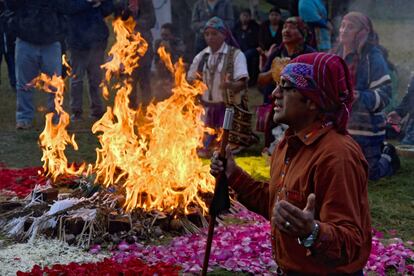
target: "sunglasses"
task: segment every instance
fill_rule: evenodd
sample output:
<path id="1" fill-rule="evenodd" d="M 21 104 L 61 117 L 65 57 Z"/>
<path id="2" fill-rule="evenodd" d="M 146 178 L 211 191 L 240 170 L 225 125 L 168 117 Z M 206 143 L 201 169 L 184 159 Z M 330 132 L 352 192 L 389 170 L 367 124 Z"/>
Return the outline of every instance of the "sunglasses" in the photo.
<path id="1" fill-rule="evenodd" d="M 283 93 L 296 89 L 296 87 L 292 86 L 285 86 L 279 85 L 279 86 L 281 93 Z"/>

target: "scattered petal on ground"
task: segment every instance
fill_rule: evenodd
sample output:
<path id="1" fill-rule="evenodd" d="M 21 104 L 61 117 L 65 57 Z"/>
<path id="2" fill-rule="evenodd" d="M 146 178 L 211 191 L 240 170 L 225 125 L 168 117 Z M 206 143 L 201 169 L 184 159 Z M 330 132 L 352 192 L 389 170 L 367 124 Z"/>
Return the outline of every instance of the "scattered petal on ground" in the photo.
<path id="1" fill-rule="evenodd" d="M 55 239 L 49 240 L 42 238 L 36 240 L 32 243 L 14 244 L 0 250 L 1 275 L 15 275 L 17 271 L 30 271 L 34 265 L 45 266 L 50 266 L 54 264 L 66 264 L 72 262 L 79 263 L 96 262 L 101 260 L 108 255 L 100 254 L 92 255 L 77 247 L 70 246 L 66 243 L 59 241 Z"/>

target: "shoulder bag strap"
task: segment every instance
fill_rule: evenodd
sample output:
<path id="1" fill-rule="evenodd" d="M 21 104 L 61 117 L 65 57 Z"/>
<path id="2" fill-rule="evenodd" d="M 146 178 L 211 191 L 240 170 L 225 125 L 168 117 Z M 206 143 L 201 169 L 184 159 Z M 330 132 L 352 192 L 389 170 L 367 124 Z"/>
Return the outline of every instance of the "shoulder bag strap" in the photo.
<path id="1" fill-rule="evenodd" d="M 228 56 L 225 73 L 226 74 L 230 76 L 230 80 L 233 81 L 234 69 L 234 63 L 235 55 L 238 49 L 234 47 L 230 47 L 230 50 Z M 245 83 L 245 87 L 244 89 L 240 91 L 241 100 L 240 105 L 244 110 L 248 110 L 248 91 L 247 80 Z M 225 93 L 224 98 L 227 99 L 226 105 L 227 104 L 231 104 L 235 105 L 236 104 L 234 98 L 234 91 L 227 89 L 227 90 L 223 92 Z"/>
<path id="2" fill-rule="evenodd" d="M 229 48 L 228 52 L 224 61 L 222 73 L 221 71 L 221 81 L 223 82 L 228 78 L 227 80 L 232 81 L 233 81 L 234 69 L 234 59 L 236 48 L 232 47 L 233 46 L 228 46 Z M 228 89 L 224 89 L 223 92 L 223 98 L 225 102 L 226 105 L 232 105 L 236 104 L 234 98 L 234 93 L 232 90 Z"/>

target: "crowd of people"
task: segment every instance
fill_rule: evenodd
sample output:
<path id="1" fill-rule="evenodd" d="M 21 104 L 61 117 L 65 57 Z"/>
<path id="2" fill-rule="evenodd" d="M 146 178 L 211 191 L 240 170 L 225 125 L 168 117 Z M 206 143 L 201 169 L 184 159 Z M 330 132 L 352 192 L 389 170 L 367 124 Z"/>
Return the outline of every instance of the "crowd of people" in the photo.
<path id="1" fill-rule="evenodd" d="M 257 181 L 236 164 L 231 147 L 227 146 L 225 158 L 219 157 L 216 151 L 211 159 L 211 175 L 227 178 L 228 183 L 235 192 L 238 200 L 251 210 L 266 217 L 271 223 L 271 240 L 274 258 L 278 266 L 277 275 L 363 275 L 363 269 L 370 255 L 372 230 L 368 199 L 368 181 L 394 175 L 400 167 L 400 160 L 393 145 L 385 142 L 387 118 L 384 110 L 389 105 L 392 95 L 390 67 L 386 51 L 379 43 L 378 36 L 369 17 L 359 12 L 349 12 L 342 18 L 336 42 L 330 36 L 331 28 L 321 1 L 299 1 L 299 16 L 289 18 L 277 29 L 282 33 L 281 41 L 265 51 L 258 46 L 259 66 L 258 85 L 263 87 L 264 101 L 272 106 L 266 130 L 267 136 L 275 136 L 274 128 L 279 128 L 278 135 L 268 142 L 267 152 L 271 155 L 270 178 L 268 182 Z M 401 105 L 388 115 L 388 121 L 398 125 L 404 115 L 413 110 L 411 93 L 407 93 Z M 408 128 L 403 143 L 410 141 L 412 129 Z M 269 11 L 269 22 L 273 21 L 276 8 Z M 273 35 L 276 24 L 268 23 L 268 29 Z M 319 18 L 313 17 L 311 9 L 318 14 Z M 207 42 L 208 50 L 215 52 Z M 207 24 L 204 32 L 210 32 Z M 254 24 L 243 24 L 248 28 Z"/>
<path id="2" fill-rule="evenodd" d="M 284 15 L 278 7 L 272 7 L 261 21 L 247 9 L 240 10 L 237 19 L 232 1 L 226 0 L 197 0 L 192 8 L 191 27 L 195 42 L 188 46 L 178 35 L 172 23 L 161 25 L 161 37 L 154 42 L 151 30 L 157 24 L 152 0 L 125 0 L 121 1 L 101 0 L 48 1 L 44 0 L 4 0 L 0 2 L 1 59 L 4 55 L 7 63 L 10 87 L 17 92 L 16 119 L 16 129 L 32 129 L 35 109 L 33 103 L 33 88 L 27 84 L 41 72 L 60 75 L 65 74 L 61 56 L 68 52 L 73 71 L 70 77 L 70 105 L 72 122 L 83 121 L 83 80 L 87 75 L 90 106 L 89 117 L 97 121 L 105 111 L 101 96 L 102 66 L 108 42 L 109 32 L 105 19 L 109 16 L 133 17 L 137 24 L 136 28 L 151 46 L 132 75 L 133 90 L 130 96 L 130 108 L 136 108 L 141 104 L 145 106 L 156 96 L 153 90 L 155 85 L 157 91 L 170 90 L 172 80 L 156 51 L 162 45 L 170 53 L 174 62 L 183 56 L 189 65 L 188 79 L 192 80 L 199 76 L 209 87 L 200 99 L 206 110 L 205 121 L 207 126 L 218 129 L 222 124 L 224 108 L 229 105 L 237 106 L 238 119 L 230 138 L 239 150 L 258 141 L 252 130 L 252 111 L 248 109 L 248 88 L 256 84 L 262 95 L 267 117 L 271 119 L 275 112 L 272 93 L 279 83 L 275 71 L 281 70 L 283 63 L 308 53 L 319 52 L 333 53 L 344 59 L 350 71 L 355 96 L 347 131 L 361 147 L 369 165 L 369 178 L 374 180 L 394 174 L 401 165 L 394 146 L 385 142 L 387 125 L 398 126 L 404 117 L 412 113 L 411 93 L 407 94 L 402 103 L 386 119 L 384 111 L 389 104 L 393 95 L 390 70 L 393 66 L 389 60 L 387 51 L 380 45 L 378 36 L 369 17 L 358 12 L 350 12 L 344 16 L 337 31 L 330 22 L 324 2 L 320 0 L 298 1 L 292 17 Z M 267 119 L 260 131 L 264 131 L 264 152 L 270 155 L 281 140 L 288 126 Z M 214 135 L 206 135 L 204 146 L 199 153 L 208 157 L 214 149 Z M 402 144 L 413 144 L 413 119 L 410 115 Z M 54 111 L 53 93 L 48 96 L 47 110 Z M 158 79 L 151 84 L 152 64 Z M 166 91 L 159 99 L 169 97 Z"/>
<path id="3" fill-rule="evenodd" d="M 200 101 L 205 109 L 204 121 L 207 127 L 218 129 L 222 126 L 225 108 L 232 105 L 236 111 L 225 163 L 213 154 L 211 168 L 212 175 L 224 173 L 241 203 L 272 221 L 272 248 L 281 275 L 319 274 L 360 275 L 370 252 L 371 231 L 367 192 L 367 179 L 375 180 L 395 174 L 401 165 L 394 145 L 385 142 L 387 125 L 400 126 L 404 117 L 408 117 L 402 144 L 414 144 L 414 75 L 403 101 L 386 116 L 385 111 L 393 95 L 390 70 L 392 66 L 369 17 L 359 12 L 350 12 L 344 15 L 337 31 L 330 22 L 324 2 L 320 0 L 299 0 L 293 16 L 283 17 L 279 7 L 271 7 L 265 20 L 257 19 L 248 8 L 241 10 L 237 17 L 231 0 L 198 0 L 193 7 L 190 27 L 194 35 L 193 49 L 179 38 L 174 25 L 169 22 L 161 26 L 161 37 L 154 42 L 151 31 L 157 22 L 152 0 L 54 0 L 2 0 L 0 4 L 1 55 L 7 62 L 10 85 L 17 93 L 16 118 L 16 130 L 32 129 L 35 110 L 33 100 L 34 89 L 28 84 L 41 72 L 51 75 L 65 75 L 61 54 L 68 52 L 73 72 L 70 76 L 70 105 L 72 122 L 83 121 L 83 80 L 87 75 L 90 104 L 90 117 L 95 120 L 101 117 L 105 109 L 101 97 L 102 65 L 108 44 L 109 32 L 105 19 L 109 16 L 133 17 L 137 29 L 151 46 L 141 59 L 131 78 L 133 89 L 130 95 L 130 109 L 147 104 L 154 98 L 151 68 L 153 63 L 162 87 L 168 87 L 172 80 L 156 51 L 162 45 L 170 53 L 174 62 L 183 56 L 189 64 L 188 81 L 200 79 L 208 86 Z M 264 129 L 266 153 L 272 156 L 270 183 L 256 182 L 234 162 L 233 153 L 258 141 L 252 130 L 252 115 L 248 103 L 248 88 L 256 84 L 263 95 L 263 105 L 269 106 Z M 215 148 L 215 134 L 205 134 L 204 145 L 198 154 L 210 157 Z M 50 112 L 54 111 L 54 94 L 49 94 L 47 108 Z"/>
<path id="4" fill-rule="evenodd" d="M 304 54 L 316 52 L 327 52 L 336 54 L 345 60 L 349 70 L 355 96 L 355 100 L 350 115 L 347 131 L 360 146 L 369 165 L 369 179 L 374 180 L 393 175 L 400 168 L 400 160 L 393 145 L 385 141 L 387 120 L 384 110 L 390 103 L 392 96 L 391 64 L 386 50 L 380 45 L 378 36 L 369 17 L 359 12 L 349 12 L 343 18 L 337 32 L 337 37 L 332 37 L 333 25 L 329 22 L 323 1 L 316 0 L 312 1 L 298 1 L 298 15 L 282 20 L 281 10 L 276 7 L 271 8 L 268 13 L 268 19 L 259 24 L 252 16 L 249 10 L 241 10 L 238 21 L 228 23 L 230 15 L 228 1 L 198 1 L 193 12 L 193 21 L 197 26 L 204 21 L 204 28 L 198 30 L 204 34 L 204 42 L 208 46 L 200 51 L 192 63 L 189 76 L 194 74 L 196 67 L 202 64 L 201 69 L 197 68 L 208 87 L 203 99 L 206 110 L 206 120 L 209 126 L 216 128 L 221 125 L 225 106 L 230 104 L 227 98 L 241 93 L 245 88 L 240 84 L 236 87 L 228 86 L 228 70 L 226 66 L 231 52 L 226 49 L 237 48 L 245 55 L 242 60 L 238 54 L 233 60 L 232 80 L 238 80 L 239 76 L 233 73 L 248 71 L 247 77 L 243 74 L 243 80 L 247 86 L 257 84 L 263 95 L 263 105 L 274 106 L 272 93 L 279 83 L 274 74 L 281 60 L 292 60 Z M 268 119 L 264 128 L 265 140 L 265 151 L 270 155 L 283 137 L 288 126 Z M 219 43 L 224 47 L 215 46 L 215 51 L 211 43 L 208 17 L 214 15 L 222 20 L 219 32 L 221 39 Z M 400 118 L 393 112 L 388 122 L 400 123 Z M 210 8 L 210 13 L 199 12 L 202 2 Z M 276 110 L 269 108 L 267 118 L 272 118 Z M 221 108 L 213 112 L 212 104 L 220 104 Z M 205 57 L 208 52 L 207 62 L 200 62 Z M 208 150 L 209 142 L 206 142 L 204 151 Z M 208 99 L 206 95 L 219 95 Z M 210 77 L 212 73 L 216 74 L 215 78 Z M 404 142 L 410 139 L 408 135 Z M 244 135 L 245 131 L 237 134 Z M 209 125 L 213 121 L 214 125 Z M 237 124 L 236 129 L 240 129 Z"/>

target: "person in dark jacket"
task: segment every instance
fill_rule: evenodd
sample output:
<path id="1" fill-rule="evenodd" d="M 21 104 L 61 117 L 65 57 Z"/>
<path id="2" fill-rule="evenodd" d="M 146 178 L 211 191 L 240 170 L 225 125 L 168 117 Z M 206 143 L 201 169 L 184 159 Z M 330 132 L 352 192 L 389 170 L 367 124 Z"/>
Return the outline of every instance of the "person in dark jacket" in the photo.
<path id="1" fill-rule="evenodd" d="M 267 20 L 261 24 L 259 34 L 259 45 L 262 52 L 266 52 L 280 45 L 282 41 L 282 31 L 284 22 L 282 22 L 280 8 L 274 7 L 269 10 L 268 20 Z"/>
<path id="2" fill-rule="evenodd" d="M 152 47 L 153 43 L 153 37 L 151 31 L 151 29 L 155 26 L 156 22 L 155 12 L 152 0 L 129 0 L 129 9 L 136 22 L 136 31 L 138 31 L 147 42 L 149 46 L 147 51 L 143 57 L 139 61 L 139 66 L 134 71 L 132 75 L 133 81 L 133 89 L 130 95 L 130 107 L 136 109 L 139 105 L 137 86 L 139 82 L 142 98 L 142 103 L 144 106 L 149 104 L 153 96 L 151 85 L 151 68 L 154 52 Z"/>
<path id="3" fill-rule="evenodd" d="M 100 84 L 102 80 L 102 71 L 100 67 L 103 64 L 105 52 L 109 35 L 109 31 L 104 19 L 112 13 L 114 8 L 112 0 L 104 0 L 89 8 L 68 17 L 68 30 L 67 43 L 70 54 L 70 58 L 73 75 L 70 80 L 71 86 L 71 98 L 70 105 L 72 113 L 71 120 L 76 121 L 82 120 L 83 92 L 83 80 L 86 73 L 87 73 L 89 85 L 89 95 L 91 111 L 90 117 L 94 119 L 99 119 L 105 111 L 102 104 Z"/>
<path id="4" fill-rule="evenodd" d="M 16 89 L 15 63 L 14 57 L 15 55 L 15 43 L 16 37 L 15 33 L 9 30 L 7 22 L 8 18 L 7 12 L 8 14 L 10 11 L 6 9 L 6 6 L 4 0 L 1 0 L 0 3 L 0 37 L 1 35 L 0 42 L 0 65 L 4 56 L 7 65 L 9 82 L 11 88 L 14 90 Z"/>
<path id="5" fill-rule="evenodd" d="M 172 23 L 166 23 L 161 26 L 160 38 L 155 41 L 154 46 L 156 53 L 160 47 L 164 47 L 166 51 L 171 55 L 171 60 L 173 64 L 177 62 L 179 58 L 185 55 L 186 48 L 181 38 L 177 36 L 175 29 Z M 171 74 L 165 66 L 158 54 L 155 54 L 154 60 L 157 70 L 158 76 L 170 78 Z"/>
<path id="6" fill-rule="evenodd" d="M 16 120 L 16 129 L 31 129 L 34 117 L 33 90 L 29 83 L 42 72 L 50 76 L 55 75 L 61 75 L 62 66 L 61 63 L 61 45 L 59 41 L 62 39 L 62 24 L 61 20 L 65 14 L 74 14 L 89 8 L 95 4 L 94 0 L 90 2 L 85 0 L 6 0 L 6 5 L 10 10 L 15 12 L 14 21 L 13 25 L 17 36 L 15 60 L 16 62 L 16 76 L 17 82 L 16 87 L 17 97 Z M 54 94 L 48 94 L 48 100 L 47 109 L 50 113 L 54 111 Z M 57 116 L 53 122 L 56 122 Z"/>
<path id="7" fill-rule="evenodd" d="M 246 57 L 250 79 L 249 80 L 249 86 L 253 85 L 256 83 L 259 70 L 259 61 L 258 42 L 259 26 L 255 21 L 251 19 L 251 14 L 250 9 L 245 9 L 240 12 L 239 20 L 236 24 L 233 30 L 233 34 L 240 47 Z"/>
<path id="8" fill-rule="evenodd" d="M 389 113 L 387 117 L 389 123 L 396 125 L 400 125 L 403 118 L 408 114 L 409 114 L 408 118 L 408 122 L 406 124 L 405 134 L 402 140 L 401 139 L 401 144 L 408 145 L 414 145 L 414 74 L 413 74 L 409 85 L 406 94 L 399 105 L 393 111 Z"/>
<path id="9" fill-rule="evenodd" d="M 163 100 L 167 98 L 171 95 L 171 91 L 173 83 L 173 75 L 166 66 L 158 53 L 159 47 L 164 47 L 166 52 L 170 54 L 172 63 L 174 64 L 178 62 L 179 58 L 184 58 L 185 53 L 186 49 L 184 42 L 176 34 L 175 28 L 172 23 L 166 23 L 161 26 L 160 38 L 155 41 L 154 46 L 155 51 L 154 62 L 157 74 L 157 78 L 156 87 L 154 93 L 154 98 L 159 101 Z"/>

